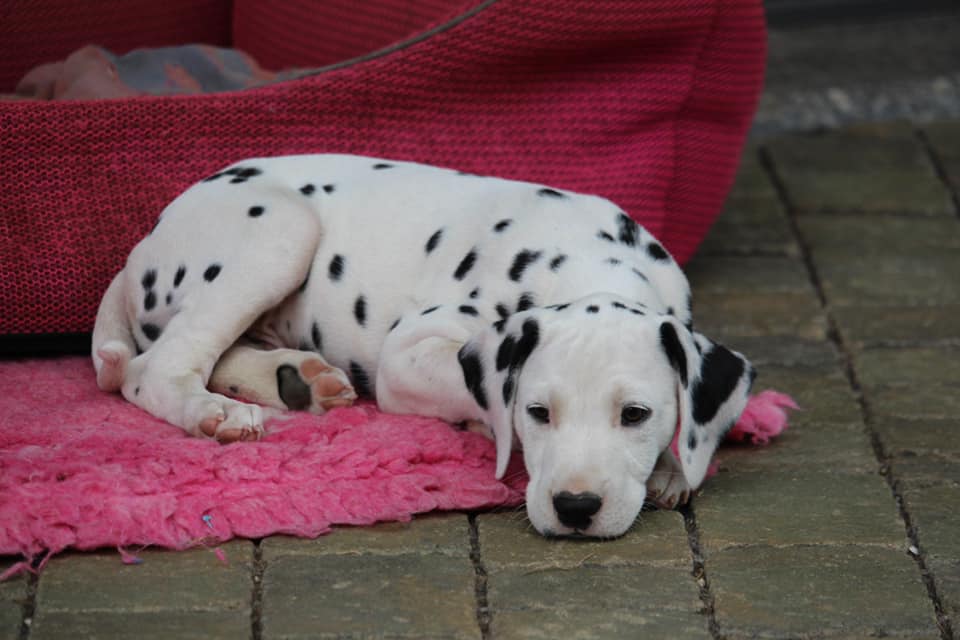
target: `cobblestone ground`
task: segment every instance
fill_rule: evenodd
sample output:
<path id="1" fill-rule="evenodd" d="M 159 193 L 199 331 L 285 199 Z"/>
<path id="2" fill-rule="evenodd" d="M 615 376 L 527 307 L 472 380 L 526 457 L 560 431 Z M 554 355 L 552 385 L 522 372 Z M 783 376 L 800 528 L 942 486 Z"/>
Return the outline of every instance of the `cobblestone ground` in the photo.
<path id="1" fill-rule="evenodd" d="M 952 638 L 960 609 L 960 393 L 960 124 L 871 126 L 830 133 L 776 138 L 749 149 L 724 213 L 688 270 L 694 286 L 696 316 L 701 330 L 750 355 L 761 371 L 758 387 L 788 391 L 803 405 L 788 433 L 766 448 L 724 447 L 719 472 L 683 512 L 646 512 L 629 535 L 612 542 L 547 541 L 534 534 L 522 512 L 430 515 L 410 523 L 342 530 L 312 542 L 281 537 L 225 544 L 226 565 L 206 549 L 180 553 L 146 551 L 141 565 L 124 566 L 114 552 L 63 555 L 51 561 L 42 574 L 0 584 L 0 638 L 423 638 Z"/>

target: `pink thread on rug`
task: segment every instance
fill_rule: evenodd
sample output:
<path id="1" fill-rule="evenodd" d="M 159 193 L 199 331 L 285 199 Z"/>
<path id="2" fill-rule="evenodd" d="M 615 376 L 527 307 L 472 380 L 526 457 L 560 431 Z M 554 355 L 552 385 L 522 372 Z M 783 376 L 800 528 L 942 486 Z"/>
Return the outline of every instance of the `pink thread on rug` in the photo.
<path id="1" fill-rule="evenodd" d="M 29 558 L 46 551 L 46 558 L 65 549 L 118 548 L 124 561 L 137 562 L 124 548 L 151 546 L 179 549 L 200 545 L 213 547 L 234 537 L 259 538 L 277 533 L 313 538 L 340 524 L 365 525 L 381 521 L 408 521 L 414 514 L 437 510 L 467 510 L 520 505 L 527 480 L 521 455 L 515 454 L 503 483 L 494 479 L 495 452 L 492 442 L 477 434 L 457 430 L 436 419 L 380 413 L 370 402 L 318 416 L 296 413 L 267 425 L 267 435 L 261 442 L 226 445 L 191 437 L 129 404 L 118 395 L 99 392 L 88 358 L 64 358 L 0 363 L 0 554 L 20 554 Z M 744 432 L 755 433 L 754 442 L 763 442 L 787 426 L 782 408 L 794 406 L 787 396 L 761 394 L 750 400 Z M 0 579 L 34 569 L 25 561 L 8 568 Z"/>

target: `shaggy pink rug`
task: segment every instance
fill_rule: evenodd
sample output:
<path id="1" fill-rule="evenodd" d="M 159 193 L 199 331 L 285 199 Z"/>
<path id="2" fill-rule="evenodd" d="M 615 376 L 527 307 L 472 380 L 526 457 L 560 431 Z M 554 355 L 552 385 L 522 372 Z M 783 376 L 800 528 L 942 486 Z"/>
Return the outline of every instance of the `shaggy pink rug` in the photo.
<path id="1" fill-rule="evenodd" d="M 494 479 L 495 452 L 492 443 L 480 435 L 457 431 L 439 420 L 379 413 L 371 403 L 318 416 L 292 413 L 267 425 L 267 436 L 260 442 L 225 445 L 186 436 L 181 430 L 151 417 L 118 396 L 99 392 L 88 358 L 74 357 L 0 363 L 0 554 L 49 555 L 69 548 L 84 549 L 154 545 L 177 549 L 225 541 L 236 536 L 256 538 L 278 533 L 315 537 L 337 524 L 359 525 L 392 520 L 409 520 L 412 514 L 435 510 L 474 509 L 520 504 L 527 479 L 519 455 L 515 455 L 504 484 Z M 767 392 L 753 399 L 733 435 L 741 440 L 748 431 L 757 442 L 779 433 L 786 425 L 783 407 L 793 404 L 784 396 Z"/>

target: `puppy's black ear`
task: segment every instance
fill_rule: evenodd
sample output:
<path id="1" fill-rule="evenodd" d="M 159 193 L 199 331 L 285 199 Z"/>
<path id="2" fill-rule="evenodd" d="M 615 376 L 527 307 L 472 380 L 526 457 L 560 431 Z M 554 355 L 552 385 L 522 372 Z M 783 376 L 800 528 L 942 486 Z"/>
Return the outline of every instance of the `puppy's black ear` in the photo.
<path id="1" fill-rule="evenodd" d="M 695 488 L 701 484 L 713 455 L 720 442 L 739 417 L 747 402 L 754 375 L 753 368 L 745 357 L 697 333 L 692 333 L 672 320 L 666 320 L 660 327 L 661 347 L 678 376 L 679 420 L 678 448 L 681 465 L 688 483 Z"/>

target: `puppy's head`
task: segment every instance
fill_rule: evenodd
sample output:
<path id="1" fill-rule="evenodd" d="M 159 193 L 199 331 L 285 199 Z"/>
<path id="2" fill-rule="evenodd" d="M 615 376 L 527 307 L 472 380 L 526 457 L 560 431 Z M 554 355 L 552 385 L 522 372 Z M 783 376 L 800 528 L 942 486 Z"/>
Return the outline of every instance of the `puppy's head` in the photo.
<path id="1" fill-rule="evenodd" d="M 701 484 L 715 448 L 745 406 L 752 379 L 752 368 L 742 356 L 689 331 L 670 316 L 660 315 L 611 294 L 596 294 L 568 304 L 519 312 L 467 344 L 462 351 L 482 361 L 488 420 L 496 437 L 498 479 L 505 473 L 514 436 L 520 440 L 530 481 L 527 490 L 527 512 L 536 529 L 546 535 L 620 536 L 636 519 L 646 497 L 646 485 L 657 459 L 677 435 L 679 458 L 688 483 L 694 488 Z"/>

